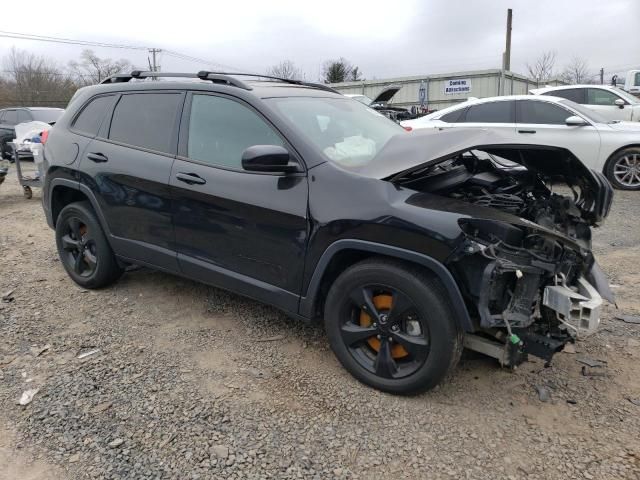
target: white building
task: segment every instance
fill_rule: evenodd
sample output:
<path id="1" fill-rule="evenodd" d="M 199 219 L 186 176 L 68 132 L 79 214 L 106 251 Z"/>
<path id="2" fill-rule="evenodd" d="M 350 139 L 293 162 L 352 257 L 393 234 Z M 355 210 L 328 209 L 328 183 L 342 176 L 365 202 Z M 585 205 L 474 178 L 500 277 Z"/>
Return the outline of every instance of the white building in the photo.
<path id="1" fill-rule="evenodd" d="M 375 97 L 382 89 L 391 85 L 402 86 L 401 90 L 394 96 L 390 104 L 397 106 L 411 107 L 420 105 L 419 93 L 421 84 L 425 86 L 426 97 L 425 106 L 430 110 L 439 110 L 463 101 L 470 97 L 476 97 L 480 98 L 500 95 L 521 94 L 527 94 L 530 89 L 551 85 L 564 85 L 562 81 L 554 79 L 539 83 L 522 75 L 511 72 L 505 72 L 503 80 L 502 71 L 498 69 L 448 73 L 432 75 L 369 80 L 331 84 L 331 86 L 344 94 L 363 94 L 371 98 Z"/>

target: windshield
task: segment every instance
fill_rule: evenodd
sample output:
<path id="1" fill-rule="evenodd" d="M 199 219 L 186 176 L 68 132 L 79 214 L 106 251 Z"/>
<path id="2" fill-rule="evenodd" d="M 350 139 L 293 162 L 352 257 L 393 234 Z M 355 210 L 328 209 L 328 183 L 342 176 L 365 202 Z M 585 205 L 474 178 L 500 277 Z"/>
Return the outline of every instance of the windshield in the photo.
<path id="1" fill-rule="evenodd" d="M 360 103 L 347 98 L 331 97 L 288 97 L 267 99 L 265 100 L 290 122 L 291 126 L 322 151 L 329 160 L 348 168 L 359 167 L 367 164 L 393 136 L 407 133 L 403 128 L 376 111 Z"/>
<path id="2" fill-rule="evenodd" d="M 582 116 L 587 119 L 595 123 L 601 123 L 605 124 L 613 122 L 598 113 L 572 101 L 567 99 L 563 99 L 559 102 L 573 109 L 578 112 Z"/>
<path id="3" fill-rule="evenodd" d="M 43 122 L 48 123 L 53 123 L 57 121 L 61 116 L 65 110 L 59 109 L 44 110 L 32 109 L 30 111 L 34 119 L 34 120 Z"/>

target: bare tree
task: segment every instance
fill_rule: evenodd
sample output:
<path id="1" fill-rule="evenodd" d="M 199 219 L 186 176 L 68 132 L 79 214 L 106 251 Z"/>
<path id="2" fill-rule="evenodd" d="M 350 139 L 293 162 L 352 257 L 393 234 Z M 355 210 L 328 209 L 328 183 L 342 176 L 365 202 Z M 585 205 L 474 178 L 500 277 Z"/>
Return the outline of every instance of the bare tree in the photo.
<path id="1" fill-rule="evenodd" d="M 132 71 L 134 68 L 130 61 L 125 59 L 113 60 L 109 58 L 100 58 L 91 49 L 86 49 L 82 52 L 80 62 L 73 61 L 69 63 L 69 67 L 75 78 L 76 83 L 80 86 L 92 85 L 98 83 L 107 78 L 118 73 Z"/>
<path id="2" fill-rule="evenodd" d="M 77 88 L 69 77 L 55 64 L 43 57 L 13 47 L 3 59 L 3 65 L 6 76 L 0 84 L 2 102 L 5 106 L 9 105 L 32 106 L 48 106 L 61 107 L 65 106 Z"/>
<path id="3" fill-rule="evenodd" d="M 323 76 L 322 81 L 325 83 L 338 83 L 348 81 L 361 80 L 361 74 L 358 67 L 352 65 L 349 61 L 342 57 L 337 60 L 328 60 L 323 64 L 322 73 Z"/>
<path id="4" fill-rule="evenodd" d="M 546 51 L 539 56 L 533 64 L 526 63 L 526 66 L 529 76 L 539 82 L 547 80 L 553 76 L 556 59 L 556 51 Z"/>
<path id="5" fill-rule="evenodd" d="M 361 81 L 363 80 L 362 75 L 359 69 L 359 67 L 355 66 L 354 66 L 351 71 L 348 77 L 350 78 L 347 78 L 351 81 Z"/>
<path id="6" fill-rule="evenodd" d="M 289 79 L 300 79 L 305 78 L 301 71 L 293 62 L 289 60 L 285 60 L 267 69 L 267 74 L 272 76 Z"/>
<path id="7" fill-rule="evenodd" d="M 588 63 L 584 58 L 578 57 L 574 57 L 565 67 L 561 75 L 562 79 L 569 84 L 589 84 L 594 83 L 594 79 L 595 75 L 590 71 Z"/>

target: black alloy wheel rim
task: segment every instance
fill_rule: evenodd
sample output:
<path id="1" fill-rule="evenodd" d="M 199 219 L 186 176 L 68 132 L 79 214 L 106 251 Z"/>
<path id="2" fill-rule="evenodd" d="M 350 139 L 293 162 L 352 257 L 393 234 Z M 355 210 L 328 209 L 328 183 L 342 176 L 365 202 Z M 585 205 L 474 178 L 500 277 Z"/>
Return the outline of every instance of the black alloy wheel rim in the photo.
<path id="1" fill-rule="evenodd" d="M 66 220 L 61 240 L 65 263 L 73 272 L 82 277 L 90 277 L 96 270 L 98 263 L 96 252 L 96 243 L 88 227 L 83 221 L 76 217 L 71 217 Z"/>
<path id="2" fill-rule="evenodd" d="M 385 379 L 400 379 L 414 374 L 427 360 L 430 350 L 430 343 L 428 326 L 410 297 L 397 289 L 381 285 L 364 285 L 353 290 L 345 304 L 340 325 L 340 333 L 343 341 L 349 352 L 359 365 L 371 373 Z"/>

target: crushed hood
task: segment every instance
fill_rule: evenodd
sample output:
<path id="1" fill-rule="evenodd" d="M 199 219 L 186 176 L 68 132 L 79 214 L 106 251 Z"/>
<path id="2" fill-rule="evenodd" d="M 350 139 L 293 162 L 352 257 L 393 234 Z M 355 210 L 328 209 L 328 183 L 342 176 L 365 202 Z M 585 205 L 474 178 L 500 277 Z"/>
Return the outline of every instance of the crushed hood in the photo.
<path id="1" fill-rule="evenodd" d="M 540 174 L 555 182 L 560 182 L 579 187 L 586 199 L 584 208 L 593 223 L 600 222 L 608 213 L 612 197 L 612 189 L 603 175 L 591 170 L 567 149 L 557 147 L 525 144 L 516 144 L 499 134 L 488 130 L 476 129 L 451 129 L 443 131 L 431 130 L 421 130 L 392 137 L 371 161 L 366 164 L 352 169 L 357 173 L 365 176 L 392 181 L 413 172 L 447 160 L 459 153 L 471 150 L 480 150 L 513 162 L 524 167 L 529 171 Z"/>
<path id="2" fill-rule="evenodd" d="M 523 144 L 516 144 L 500 134 L 488 130 L 455 128 L 439 131 L 435 129 L 419 130 L 404 134 L 399 134 L 391 138 L 370 162 L 354 169 L 358 174 L 381 179 L 388 179 L 406 174 L 415 169 L 421 169 L 441 162 L 457 154 L 470 150 L 481 150 L 498 156 L 519 164 L 534 172 L 553 177 L 560 177 L 573 185 L 579 180 L 596 188 L 598 183 L 593 172 L 568 150 L 558 147 Z"/>

